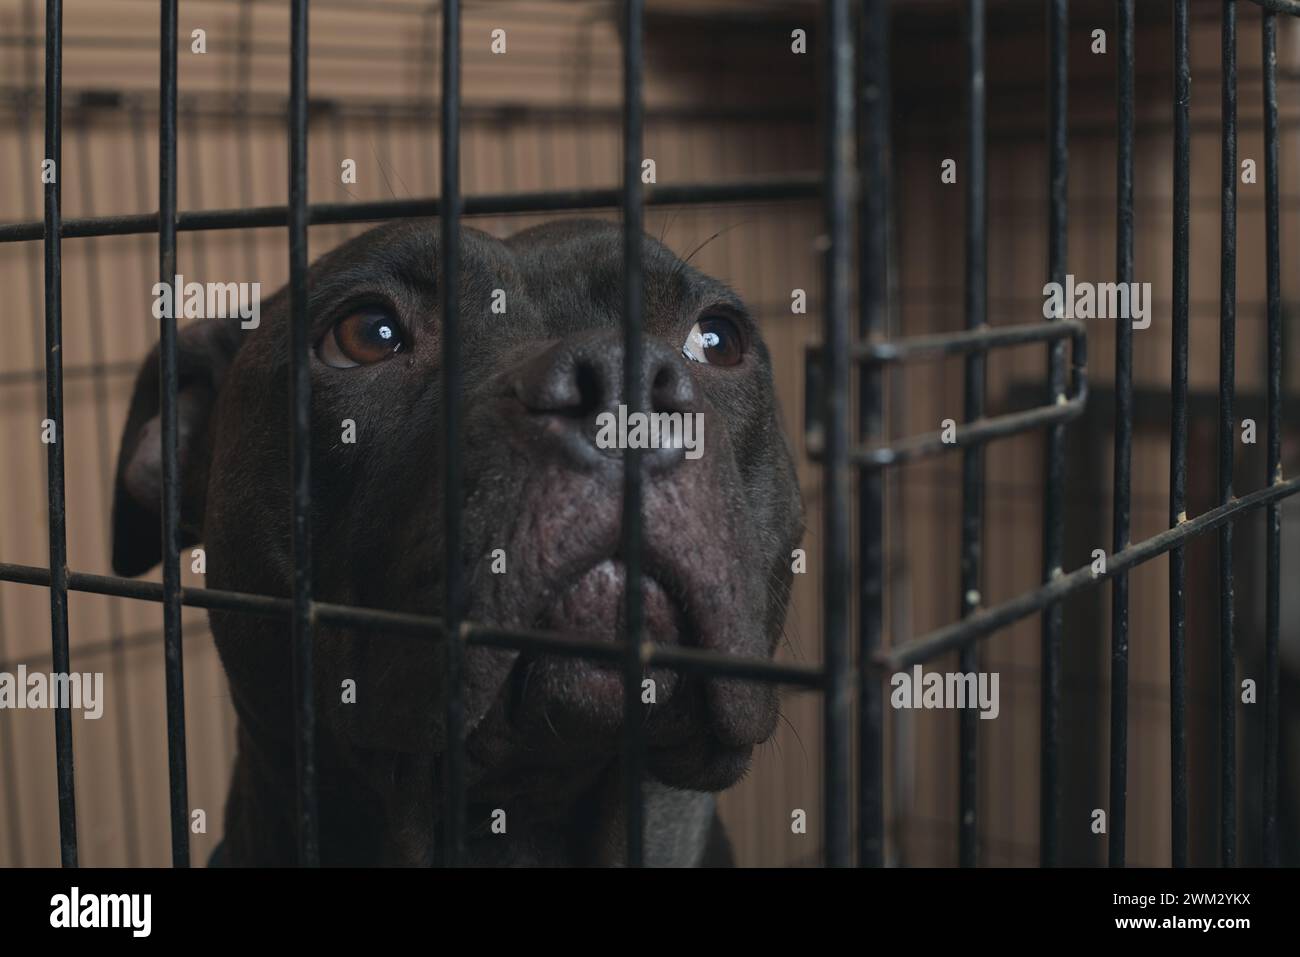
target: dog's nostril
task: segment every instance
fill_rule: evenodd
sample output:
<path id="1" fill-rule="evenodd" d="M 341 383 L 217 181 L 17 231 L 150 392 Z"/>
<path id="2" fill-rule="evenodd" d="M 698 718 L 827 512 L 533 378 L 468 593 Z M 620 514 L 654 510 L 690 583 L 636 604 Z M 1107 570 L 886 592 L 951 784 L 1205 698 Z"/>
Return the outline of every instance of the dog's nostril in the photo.
<path id="1" fill-rule="evenodd" d="M 675 367 L 672 361 L 665 361 L 659 365 L 653 376 L 650 396 L 654 412 L 689 412 L 695 407 L 695 395 L 691 377 Z"/>
<path id="2" fill-rule="evenodd" d="M 577 419 L 587 418 L 599 411 L 611 400 L 611 391 L 617 384 L 610 381 L 613 372 L 601 358 L 570 349 L 556 349 L 532 359 L 517 372 L 513 385 L 514 395 L 529 413 Z"/>
<path id="3" fill-rule="evenodd" d="M 604 378 L 592 364 L 585 362 L 579 362 L 575 370 L 575 380 L 577 405 L 568 411 L 579 417 L 585 417 L 601 409 L 605 400 L 606 385 Z"/>

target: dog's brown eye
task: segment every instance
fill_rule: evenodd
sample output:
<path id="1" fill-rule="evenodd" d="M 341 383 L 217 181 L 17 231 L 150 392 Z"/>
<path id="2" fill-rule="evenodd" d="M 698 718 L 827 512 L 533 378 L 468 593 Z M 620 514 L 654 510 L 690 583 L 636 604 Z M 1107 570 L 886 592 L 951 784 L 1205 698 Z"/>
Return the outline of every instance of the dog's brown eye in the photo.
<path id="1" fill-rule="evenodd" d="M 335 368 L 348 368 L 376 363 L 400 351 L 404 344 L 400 325 L 387 310 L 379 308 L 369 308 L 349 315 L 335 324 L 318 346 L 318 355 L 323 362 Z"/>
<path id="2" fill-rule="evenodd" d="M 734 366 L 740 362 L 744 353 L 744 340 L 734 321 L 725 315 L 705 315 L 692 327 L 682 350 L 687 360 L 721 366 Z"/>

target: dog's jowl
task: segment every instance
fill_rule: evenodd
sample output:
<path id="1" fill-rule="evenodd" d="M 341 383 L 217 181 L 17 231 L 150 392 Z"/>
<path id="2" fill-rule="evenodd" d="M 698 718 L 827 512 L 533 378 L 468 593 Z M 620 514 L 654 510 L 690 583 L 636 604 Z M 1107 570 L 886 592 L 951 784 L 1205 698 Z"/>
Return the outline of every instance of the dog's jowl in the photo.
<path id="1" fill-rule="evenodd" d="M 570 221 L 534 228 L 502 241 L 468 228 L 462 233 L 461 320 L 464 372 L 463 489 L 442 489 L 438 225 L 414 221 L 377 227 L 322 257 L 310 270 L 314 595 L 318 600 L 432 615 L 442 612 L 444 495 L 460 495 L 469 620 L 619 639 L 625 568 L 619 550 L 624 443 L 597 440 L 599 425 L 622 404 L 621 229 L 607 222 Z M 732 291 L 645 239 L 644 409 L 701 423 L 690 450 L 679 441 L 643 448 L 645 635 L 654 641 L 747 656 L 771 656 L 781 631 L 790 587 L 789 557 L 802 532 L 802 514 L 792 461 L 779 429 L 768 353 L 745 306 Z M 618 667 L 474 646 L 466 656 L 468 855 L 484 864 L 618 864 L 623 854 L 619 744 L 624 705 Z M 243 330 L 238 317 L 182 324 L 178 334 L 183 541 L 206 546 L 209 587 L 278 595 L 291 592 L 287 294 L 263 302 L 259 327 Z M 438 646 L 320 624 L 315 631 L 322 859 L 329 864 L 425 864 L 431 859 L 436 820 L 434 763 L 445 742 L 445 674 Z M 651 670 L 645 706 L 647 861 L 673 865 L 726 863 L 730 850 L 714 812 L 713 793 L 736 783 L 778 719 L 772 686 Z M 285 622 L 213 610 L 211 622 L 239 718 L 238 753 L 226 809 L 222 857 L 231 864 L 291 864 L 296 848 L 290 654 Z M 122 441 L 114 500 L 114 566 L 120 574 L 139 574 L 159 562 L 161 460 L 156 349 L 140 371 Z"/>

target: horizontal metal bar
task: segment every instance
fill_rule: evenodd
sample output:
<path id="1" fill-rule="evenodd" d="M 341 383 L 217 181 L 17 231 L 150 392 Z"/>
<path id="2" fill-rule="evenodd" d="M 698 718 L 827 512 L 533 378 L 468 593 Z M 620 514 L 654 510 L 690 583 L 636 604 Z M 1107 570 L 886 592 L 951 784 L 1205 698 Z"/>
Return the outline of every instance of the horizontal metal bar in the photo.
<path id="1" fill-rule="evenodd" d="M 989 327 L 952 333 L 943 333 L 876 342 L 858 342 L 853 349 L 853 359 L 872 365 L 884 365 L 924 356 L 939 356 L 975 353 L 998 347 L 1049 342 L 1084 334 L 1084 324 L 1078 320 L 1061 320 L 1048 323 L 1040 322 L 1004 327 Z"/>
<path id="2" fill-rule="evenodd" d="M 366 0 L 363 13 L 368 17 L 378 14 L 409 16 L 413 18 L 427 18 L 440 7 L 439 3 L 387 2 L 383 0 Z M 362 12 L 354 0 L 310 0 L 313 8 L 325 10 L 339 10 L 348 13 Z M 550 12 L 544 13 L 524 7 L 516 11 L 511 10 L 511 16 L 525 22 L 549 24 Z M 285 2 L 263 2 L 259 8 L 269 14 L 278 13 L 287 13 L 289 5 Z M 205 0 L 207 4 L 231 6 L 246 4 L 249 0 Z M 134 2 L 152 2 L 152 0 L 134 0 Z M 117 0 L 120 4 L 126 0 Z"/>
<path id="3" fill-rule="evenodd" d="M 1081 387 L 1081 393 L 1061 403 L 993 417 L 986 417 L 955 427 L 952 441 L 946 441 L 941 430 L 912 437 L 887 446 L 862 448 L 856 448 L 851 451 L 851 463 L 864 469 L 882 469 L 955 449 L 982 445 L 990 441 L 1030 431 L 1043 426 L 1069 421 L 1080 416 L 1086 407 L 1086 387 Z"/>
<path id="4" fill-rule="evenodd" d="M 850 465 L 867 470 L 877 470 L 955 449 L 978 447 L 990 441 L 1078 418 L 1085 410 L 1088 391 L 1086 371 L 1086 331 L 1081 321 L 1063 320 L 995 328 L 982 324 L 966 331 L 926 335 L 887 341 L 856 341 L 849 349 L 854 358 L 872 367 L 896 363 L 914 357 L 932 355 L 985 354 L 990 348 L 1052 342 L 1072 338 L 1072 393 L 1067 397 L 1059 397 L 1057 402 L 995 417 L 980 417 L 956 427 L 950 440 L 941 430 L 869 447 L 858 446 L 849 450 Z M 822 461 L 826 426 L 822 418 L 820 345 L 807 349 L 805 451 L 813 463 Z"/>
<path id="5" fill-rule="evenodd" d="M 722 183 L 646 186 L 644 194 L 646 204 L 661 206 L 812 199 L 821 194 L 818 174 L 799 174 L 787 177 Z M 460 208 L 463 215 L 501 215 L 619 207 L 622 192 L 616 187 L 597 189 L 494 194 L 464 197 Z M 438 217 L 442 205 L 436 197 L 381 201 L 311 204 L 308 208 L 308 225 L 368 222 L 409 217 Z M 287 206 L 279 206 L 180 212 L 177 217 L 177 230 L 184 231 L 285 227 L 288 222 Z M 63 219 L 62 238 L 72 238 L 153 233 L 159 228 L 157 212 L 117 216 Z M 37 221 L 0 225 L 0 243 L 36 241 L 44 238 L 44 223 Z"/>
<path id="6" fill-rule="evenodd" d="M 1295 16 L 1300 16 L 1300 0 L 1249 0 L 1267 11 Z"/>
<path id="7" fill-rule="evenodd" d="M 821 668 L 718 653 L 700 649 L 647 643 L 643 660 L 647 666 L 669 668 L 677 672 L 771 682 L 816 689 L 824 686 Z M 626 650 L 618 643 L 537 630 L 512 629 L 490 624 L 465 622 L 460 629 L 467 644 L 621 663 Z M 438 640 L 445 632 L 443 621 L 437 617 L 321 602 L 312 603 L 318 624 L 332 624 L 421 641 Z M 181 588 L 181 605 L 286 619 L 292 612 L 292 599 L 265 595 L 205 588 Z M 156 602 L 164 600 L 161 583 L 81 572 L 69 572 L 68 590 Z M 0 581 L 50 587 L 49 568 L 0 562 Z"/>
<path id="8" fill-rule="evenodd" d="M 332 121 L 344 118 L 372 123 L 393 122 L 417 122 L 425 126 L 441 112 L 438 98 L 425 95 L 383 97 L 350 95 L 312 96 L 307 104 L 312 117 Z M 621 118 L 621 107 L 592 104 L 546 104 L 495 98 L 478 102 L 470 101 L 462 103 L 462 120 L 467 125 L 507 123 L 551 123 L 559 121 L 581 124 L 607 123 Z M 285 94 L 256 91 L 201 90 L 178 93 L 179 110 L 188 120 L 246 118 L 283 122 L 289 105 Z M 656 106 L 645 111 L 649 123 L 779 122 L 812 125 L 813 119 L 806 108 L 768 104 L 755 107 L 707 103 Z M 90 113 L 100 114 L 112 111 L 149 115 L 156 112 L 157 102 L 153 92 L 94 85 L 64 91 L 66 119 L 75 125 Z M 42 91 L 40 86 L 0 84 L 0 108 L 28 115 L 39 113 Z"/>
<path id="9" fill-rule="evenodd" d="M 129 375 L 134 377 L 140 367 L 140 359 L 71 366 L 65 366 L 64 373 L 65 381 Z M 37 368 L 8 370 L 0 373 L 0 388 L 14 386 L 30 386 L 44 381 L 44 370 Z"/>
<path id="10" fill-rule="evenodd" d="M 730 677 L 795 685 L 810 689 L 822 688 L 824 681 L 822 669 L 809 666 L 785 664 L 768 660 L 724 655 L 695 648 L 644 643 L 641 661 L 647 666 L 669 667 L 676 671 L 703 675 L 718 674 L 717 667 L 724 662 Z M 493 647 L 618 663 L 625 661 L 626 649 L 620 644 L 606 640 L 581 638 L 540 631 L 501 628 L 491 625 L 467 623 L 461 627 L 471 644 Z"/>
<path id="11" fill-rule="evenodd" d="M 1283 499 L 1300 492 L 1300 476 L 1255 491 L 1130 546 L 1108 558 L 1105 572 L 1093 574 L 1090 564 L 1000 605 L 980 611 L 970 617 L 878 654 L 871 663 L 874 668 L 892 671 L 930 660 L 946 652 L 968 645 L 1008 625 L 1039 611 L 1069 595 L 1113 577 L 1169 551 L 1187 540 L 1223 526 L 1240 514 Z"/>
<path id="12" fill-rule="evenodd" d="M 116 632 L 109 637 L 78 644 L 77 650 L 80 661 L 143 648 L 150 648 L 161 644 L 164 637 L 163 629 L 159 626 L 126 633 Z M 0 659 L 0 672 L 10 672 L 22 665 L 30 670 L 50 670 L 52 663 L 51 654 L 47 651 Z M 206 628 L 196 633 L 188 633 L 183 636 L 184 640 L 192 645 L 195 641 L 210 640 L 211 633 Z"/>

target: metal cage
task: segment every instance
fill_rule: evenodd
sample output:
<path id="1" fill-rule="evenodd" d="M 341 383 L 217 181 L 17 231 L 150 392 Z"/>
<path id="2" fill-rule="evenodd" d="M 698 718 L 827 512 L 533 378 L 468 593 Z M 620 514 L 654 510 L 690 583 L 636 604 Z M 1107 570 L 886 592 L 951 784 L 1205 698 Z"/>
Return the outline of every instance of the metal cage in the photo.
<path id="1" fill-rule="evenodd" d="M 0 243 L 42 241 L 44 252 L 46 409 L 55 424 L 62 420 L 61 244 L 64 238 L 157 233 L 160 277 L 175 275 L 177 231 L 287 226 L 290 266 L 293 591 L 289 598 L 180 586 L 176 321 L 160 320 L 163 459 L 162 584 L 75 572 L 67 567 L 63 446 L 48 444 L 49 566 L 0 564 L 0 580 L 48 588 L 54 670 L 68 671 L 68 592 L 84 591 L 163 604 L 173 864 L 190 864 L 181 629 L 182 605 L 280 618 L 290 623 L 293 654 L 300 864 L 319 865 L 312 629 L 323 621 L 444 647 L 449 665 L 448 746 L 431 786 L 445 789 L 441 865 L 462 863 L 465 820 L 464 719 L 459 676 L 466 644 L 479 644 L 621 663 L 624 675 L 627 863 L 642 863 L 641 741 L 637 688 L 648 665 L 818 689 L 824 696 L 825 858 L 827 865 L 882 865 L 884 858 L 883 677 L 957 649 L 963 671 L 974 671 L 977 644 L 1014 621 L 1042 613 L 1040 862 L 1058 863 L 1061 600 L 1112 579 L 1109 864 L 1124 864 L 1130 569 L 1169 552 L 1173 864 L 1188 863 L 1184 544 L 1195 535 L 1218 532 L 1220 570 L 1221 855 L 1224 866 L 1237 861 L 1232 523 L 1255 508 L 1267 510 L 1264 860 L 1277 863 L 1280 506 L 1300 485 L 1281 471 L 1281 330 L 1276 59 L 1276 15 L 1300 15 L 1296 0 L 1252 0 L 1263 9 L 1265 168 L 1267 219 L 1267 473 L 1260 488 L 1236 496 L 1233 476 L 1236 231 L 1236 0 L 1223 2 L 1221 340 L 1220 344 L 1218 506 L 1193 518 L 1185 515 L 1187 462 L 1189 174 L 1188 0 L 1172 0 L 1175 49 L 1172 422 L 1168 529 L 1134 543 L 1129 529 L 1133 411 L 1131 320 L 1121 320 L 1116 346 L 1113 550 L 1105 572 L 1063 568 L 1065 428 L 1088 403 L 1085 327 L 1065 318 L 994 329 L 987 324 L 987 227 L 984 0 L 968 0 L 965 332 L 885 339 L 891 175 L 888 0 L 825 0 L 821 39 L 825 67 L 823 176 L 752 184 L 644 187 L 641 182 L 643 0 L 624 0 L 622 189 L 462 197 L 460 191 L 460 0 L 442 2 L 441 193 L 438 199 L 311 205 L 306 192 L 308 1 L 291 0 L 289 203 L 283 207 L 190 212 L 177 210 L 177 0 L 161 0 L 160 175 L 158 213 L 63 220 L 58 180 L 44 186 L 44 221 L 0 225 Z M 432 214 L 440 218 L 445 278 L 459 275 L 457 237 L 462 214 L 619 207 L 624 220 L 624 403 L 635 412 L 642 353 L 640 238 L 645 205 L 807 197 L 820 194 L 824 204 L 825 321 L 823 343 L 808 367 L 813 407 L 806 437 L 824 472 L 824 663 L 819 667 L 734 657 L 644 641 L 640 588 L 626 588 L 627 641 L 619 643 L 499 627 L 465 619 L 457 496 L 447 495 L 445 615 L 442 619 L 314 601 L 308 516 L 311 501 L 306 237 L 308 226 Z M 883 473 L 901 463 L 955 449 L 962 458 L 960 621 L 890 647 L 883 643 Z M 989 607 L 979 592 L 985 445 L 996 439 L 1040 429 L 1046 440 L 1042 586 Z M 883 368 L 925 355 L 962 355 L 965 363 L 964 419 L 951 442 L 938 433 L 886 440 L 882 414 Z M 1064 281 L 1067 257 L 1067 0 L 1049 0 L 1049 280 Z M 1117 280 L 1131 281 L 1133 269 L 1134 1 L 1118 0 Z M 985 363 L 990 350 L 1031 343 L 1046 345 L 1048 395 L 1040 407 L 999 416 L 985 414 Z M 460 364 L 456 281 L 443 281 L 444 487 L 460 486 Z M 45 157 L 61 164 L 62 1 L 47 0 L 45 32 Z M 65 867 L 78 862 L 71 718 L 67 707 L 55 710 L 61 860 Z M 963 866 L 976 863 L 976 715 L 965 710 L 960 721 L 959 857 Z M 624 474 L 622 544 L 629 583 L 639 582 L 642 490 L 637 450 L 628 450 Z M 848 517 L 857 496 L 857 561 Z"/>

